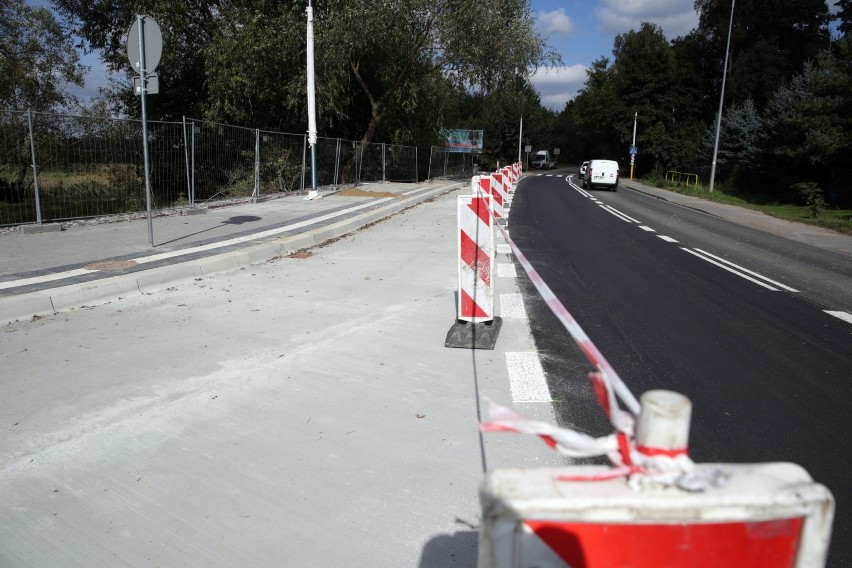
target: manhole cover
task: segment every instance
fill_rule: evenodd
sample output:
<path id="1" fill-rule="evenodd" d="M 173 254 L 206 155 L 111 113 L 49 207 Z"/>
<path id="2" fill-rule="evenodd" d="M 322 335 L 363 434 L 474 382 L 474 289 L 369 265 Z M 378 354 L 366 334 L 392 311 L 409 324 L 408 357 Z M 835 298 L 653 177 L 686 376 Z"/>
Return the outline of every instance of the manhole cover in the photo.
<path id="1" fill-rule="evenodd" d="M 139 264 L 133 260 L 125 260 L 123 261 L 104 261 L 91 263 L 83 266 L 84 269 L 100 271 L 116 271 L 123 270 L 137 266 Z"/>

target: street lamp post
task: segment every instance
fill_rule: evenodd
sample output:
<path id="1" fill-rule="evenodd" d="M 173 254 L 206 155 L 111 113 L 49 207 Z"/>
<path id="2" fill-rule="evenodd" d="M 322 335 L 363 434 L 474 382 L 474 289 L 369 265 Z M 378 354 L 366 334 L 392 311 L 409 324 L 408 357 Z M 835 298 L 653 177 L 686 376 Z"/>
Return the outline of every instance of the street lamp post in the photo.
<path id="1" fill-rule="evenodd" d="M 732 26 L 735 2 L 735 0 L 732 0 L 728 34 L 724 64 L 720 98 L 715 135 L 715 140 L 711 168 L 709 191 L 713 193 L 715 178 L 719 141 L 721 121 L 722 117 L 726 77 L 728 63 Z"/>
<path id="2" fill-rule="evenodd" d="M 630 179 L 633 180 L 634 170 L 635 157 L 636 153 L 635 149 L 636 143 L 636 131 L 637 127 L 638 111 L 634 112 L 634 120 L 632 141 L 631 148 L 630 174 Z"/>
<path id="3" fill-rule="evenodd" d="M 309 200 L 319 198 L 317 188 L 316 165 L 316 150 L 317 138 L 316 115 L 315 92 L 314 63 L 314 47 L 313 14 L 311 0 L 308 0 L 308 6 L 306 11 L 307 17 L 307 80 L 308 114 L 308 141 L 310 145 L 311 153 L 311 190 L 305 198 Z"/>

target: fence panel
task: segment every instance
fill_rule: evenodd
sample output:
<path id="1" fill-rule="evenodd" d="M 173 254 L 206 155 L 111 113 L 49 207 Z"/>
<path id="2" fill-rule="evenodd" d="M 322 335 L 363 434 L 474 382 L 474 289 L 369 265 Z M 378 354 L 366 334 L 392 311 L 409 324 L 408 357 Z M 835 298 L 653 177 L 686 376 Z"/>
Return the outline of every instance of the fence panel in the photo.
<path id="1" fill-rule="evenodd" d="M 0 226 L 84 218 L 145 211 L 146 207 L 141 120 L 0 110 Z M 306 151 L 305 135 L 271 132 L 185 118 L 184 123 L 148 121 L 148 139 L 153 209 L 157 210 L 211 200 L 266 195 L 303 190 L 310 181 L 311 156 Z M 364 182 L 397 181 L 417 181 L 417 148 L 377 143 L 366 144 L 334 138 L 318 138 L 316 172 L 318 187 L 333 187 Z M 457 177 L 470 170 L 470 166 L 458 168 Z M 38 178 L 33 177 L 33 147 Z M 32 116 L 32 138 L 28 124 Z"/>
<path id="2" fill-rule="evenodd" d="M 303 165 L 305 135 L 285 134 L 276 132 L 260 131 L 260 194 L 267 195 L 304 190 Z"/>
<path id="3" fill-rule="evenodd" d="M 429 171 L 428 175 L 430 179 L 463 179 L 478 174 L 478 166 L 479 154 L 468 152 L 464 152 L 448 151 L 442 147 L 432 145 L 430 153 Z"/>
<path id="4" fill-rule="evenodd" d="M 0 226 L 36 222 L 37 215 L 33 185 L 33 174 L 28 123 L 28 116 L 26 112 L 0 111 Z"/>

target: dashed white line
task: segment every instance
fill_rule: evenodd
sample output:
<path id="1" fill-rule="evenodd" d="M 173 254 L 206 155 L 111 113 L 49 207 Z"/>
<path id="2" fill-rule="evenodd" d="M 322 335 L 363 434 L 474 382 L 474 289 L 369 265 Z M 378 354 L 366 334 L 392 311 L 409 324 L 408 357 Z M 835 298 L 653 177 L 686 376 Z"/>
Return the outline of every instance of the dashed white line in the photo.
<path id="1" fill-rule="evenodd" d="M 677 243 L 678 242 L 675 238 L 669 237 L 665 235 L 657 235 L 657 237 L 667 242 L 673 243 Z"/>
<path id="2" fill-rule="evenodd" d="M 553 402 L 547 385 L 543 368 L 537 352 L 506 352 L 506 362 L 509 374 L 510 387 L 513 403 L 534 402 Z"/>
<path id="3" fill-rule="evenodd" d="M 500 294 L 500 298 L 501 316 L 504 318 L 519 319 L 528 319 L 523 300 L 522 294 L 518 293 L 508 293 L 504 294 Z"/>
<path id="4" fill-rule="evenodd" d="M 639 228 L 647 232 L 657 232 L 652 228 L 641 224 Z"/>
<path id="5" fill-rule="evenodd" d="M 842 311 L 836 311 L 824 310 L 824 312 L 835 317 L 840 319 L 848 323 L 852 324 L 852 314 Z"/>
<path id="6" fill-rule="evenodd" d="M 511 254 L 511 247 L 507 244 L 497 244 L 495 245 L 496 253 L 499 254 L 507 254 L 505 255 Z"/>
<path id="7" fill-rule="evenodd" d="M 497 263 L 497 274 L 498 278 L 517 278 L 516 266 L 512 263 Z"/>

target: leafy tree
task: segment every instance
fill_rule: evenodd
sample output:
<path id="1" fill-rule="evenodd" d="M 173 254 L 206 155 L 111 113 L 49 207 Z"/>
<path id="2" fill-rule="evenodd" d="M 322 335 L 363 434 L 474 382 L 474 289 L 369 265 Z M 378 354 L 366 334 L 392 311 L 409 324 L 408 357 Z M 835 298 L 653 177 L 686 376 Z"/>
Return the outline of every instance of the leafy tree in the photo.
<path id="1" fill-rule="evenodd" d="M 616 128 L 618 121 L 615 110 L 619 103 L 614 71 L 608 58 L 602 57 L 593 62 L 590 68 L 586 71 L 587 77 L 584 87 L 580 89 L 574 100 L 573 113 L 578 136 L 584 143 L 584 160 L 593 156 L 600 157 L 616 156 L 618 151 L 618 134 Z"/>
<path id="2" fill-rule="evenodd" d="M 820 51 L 829 45 L 830 38 L 828 27 L 830 17 L 825 0 L 742 0 L 736 4 L 731 37 L 730 68 L 726 84 L 726 99 L 732 104 L 739 104 L 751 98 L 759 109 L 766 103 L 780 84 L 800 71 L 804 62 L 815 58 Z M 731 9 L 731 0 L 695 0 L 695 7 L 699 14 L 699 31 L 707 36 L 717 63 L 717 86 L 714 97 L 718 101 Z"/>
<path id="3" fill-rule="evenodd" d="M 0 108 L 16 111 L 49 111 L 72 104 L 76 99 L 65 90 L 71 84 L 82 86 L 85 67 L 79 64 L 79 57 L 67 35 L 47 8 L 29 6 L 21 0 L 9 0 L 0 5 Z M 0 128 L 7 131 L 7 135 L 0 137 L 8 141 L 0 151 L 0 199 L 11 202 L 18 202 L 25 199 L 31 188 L 29 139 L 26 128 L 21 128 L 19 116 L 0 113 Z"/>
<path id="4" fill-rule="evenodd" d="M 3 108 L 20 111 L 24 110 L 45 111 L 68 105 L 76 99 L 65 90 L 70 84 L 82 86 L 85 69 L 79 62 L 79 56 L 74 48 L 73 43 L 49 10 L 43 7 L 31 7 L 22 0 L 7 0 L 0 7 L 0 104 Z"/>
<path id="5" fill-rule="evenodd" d="M 720 127 L 716 172 L 719 179 L 730 178 L 745 184 L 758 179 L 765 140 L 765 124 L 753 101 L 749 100 L 733 106 L 724 114 Z M 703 151 L 705 159 L 701 161 L 709 166 L 712 160 L 712 151 L 715 140 L 715 129 L 707 129 L 704 140 Z"/>

